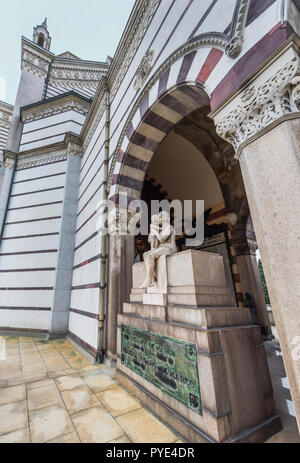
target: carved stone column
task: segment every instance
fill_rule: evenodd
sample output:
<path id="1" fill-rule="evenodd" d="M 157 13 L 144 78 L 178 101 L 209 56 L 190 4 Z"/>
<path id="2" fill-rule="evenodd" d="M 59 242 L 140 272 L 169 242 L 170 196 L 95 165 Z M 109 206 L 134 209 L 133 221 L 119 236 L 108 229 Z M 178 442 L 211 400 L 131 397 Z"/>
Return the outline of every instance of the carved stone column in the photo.
<path id="1" fill-rule="evenodd" d="M 233 144 L 236 150 L 236 157 L 240 163 L 256 235 L 264 266 L 270 297 L 294 404 L 299 428 L 300 426 L 300 361 L 299 352 L 300 330 L 300 187 L 300 68 L 299 49 L 295 43 L 289 42 L 253 78 L 228 101 L 211 115 L 215 121 L 218 134 Z"/>
<path id="2" fill-rule="evenodd" d="M 135 237 L 129 234 L 125 235 L 120 234 L 120 227 L 119 218 L 116 219 L 116 227 L 109 236 L 109 252 L 108 275 L 107 277 L 108 283 L 106 323 L 106 355 L 109 360 L 117 360 L 117 320 L 118 314 L 122 313 L 123 303 L 129 301 L 129 297 L 132 286 L 132 266 L 134 262 L 135 252 Z M 124 213 L 127 215 L 127 211 Z"/>
<path id="3" fill-rule="evenodd" d="M 272 337 L 272 333 L 264 296 L 256 258 L 256 250 L 258 249 L 256 241 L 248 240 L 248 253 L 244 253 L 241 255 L 237 255 L 237 260 L 238 270 L 245 299 L 247 306 L 247 299 L 246 294 L 248 293 L 253 300 L 255 308 L 256 323 L 260 325 L 263 334 L 266 340 L 267 339 Z"/>

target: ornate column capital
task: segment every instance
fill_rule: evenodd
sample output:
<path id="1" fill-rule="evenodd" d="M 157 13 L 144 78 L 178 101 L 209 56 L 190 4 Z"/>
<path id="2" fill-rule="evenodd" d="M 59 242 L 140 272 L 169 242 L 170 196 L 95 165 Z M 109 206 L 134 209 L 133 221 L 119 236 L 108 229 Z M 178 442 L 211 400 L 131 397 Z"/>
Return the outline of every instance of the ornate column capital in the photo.
<path id="1" fill-rule="evenodd" d="M 4 155 L 5 167 L 10 169 L 14 169 L 15 165 L 16 153 L 15 153 L 8 151 L 4 150 Z"/>
<path id="2" fill-rule="evenodd" d="M 258 249 L 258 246 L 256 241 L 254 240 L 247 239 L 248 246 L 250 251 L 250 254 L 255 256 Z"/>
<path id="3" fill-rule="evenodd" d="M 273 127 L 279 124 L 282 120 L 300 117 L 300 57 L 294 43 L 290 42 L 278 55 L 266 64 L 243 88 L 238 91 L 220 107 L 209 115 L 214 119 L 218 135 L 233 145 L 236 151 L 236 158 L 238 159 L 244 146 L 251 142 Z"/>

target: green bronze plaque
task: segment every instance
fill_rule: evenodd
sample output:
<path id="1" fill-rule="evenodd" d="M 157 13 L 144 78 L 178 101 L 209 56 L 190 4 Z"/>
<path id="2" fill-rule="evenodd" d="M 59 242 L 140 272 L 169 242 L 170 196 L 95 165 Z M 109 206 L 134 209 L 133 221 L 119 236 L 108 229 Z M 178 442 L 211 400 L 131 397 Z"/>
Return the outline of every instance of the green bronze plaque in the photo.
<path id="1" fill-rule="evenodd" d="M 197 357 L 197 350 L 195 345 L 171 338 L 162 336 L 149 331 L 145 331 L 131 326 L 121 325 L 121 363 L 139 375 L 178 400 L 201 415 L 202 415 L 202 410 L 198 372 Z"/>

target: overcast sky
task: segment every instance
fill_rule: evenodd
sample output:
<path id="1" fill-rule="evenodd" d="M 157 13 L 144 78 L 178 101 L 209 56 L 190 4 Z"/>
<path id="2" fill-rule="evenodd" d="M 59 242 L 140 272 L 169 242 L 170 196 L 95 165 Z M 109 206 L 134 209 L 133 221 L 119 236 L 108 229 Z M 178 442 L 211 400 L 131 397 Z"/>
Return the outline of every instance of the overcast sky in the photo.
<path id="1" fill-rule="evenodd" d="M 12 104 L 14 103 L 20 76 L 21 40 L 22 35 L 32 40 L 33 27 L 43 22 L 46 16 L 48 20 L 48 28 L 52 38 L 51 51 L 57 55 L 68 50 L 83 59 L 105 61 L 108 55 L 113 56 L 134 4 L 136 0 L 5 0 L 0 0 L 0 99 Z"/>

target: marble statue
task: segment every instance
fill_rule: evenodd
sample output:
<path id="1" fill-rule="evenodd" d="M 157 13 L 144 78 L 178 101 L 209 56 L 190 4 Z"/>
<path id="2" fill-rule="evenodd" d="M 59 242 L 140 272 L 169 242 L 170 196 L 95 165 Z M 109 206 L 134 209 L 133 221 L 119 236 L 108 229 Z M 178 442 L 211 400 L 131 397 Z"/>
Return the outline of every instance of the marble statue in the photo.
<path id="1" fill-rule="evenodd" d="M 173 227 L 170 223 L 170 215 L 164 211 L 157 215 L 153 215 L 151 219 L 150 233 L 148 239 L 152 249 L 144 254 L 144 259 L 146 270 L 146 277 L 141 289 L 153 287 L 157 278 L 155 267 L 155 263 L 158 258 L 164 255 L 168 255 L 175 254 L 177 251 L 175 239 L 175 232 Z"/>

